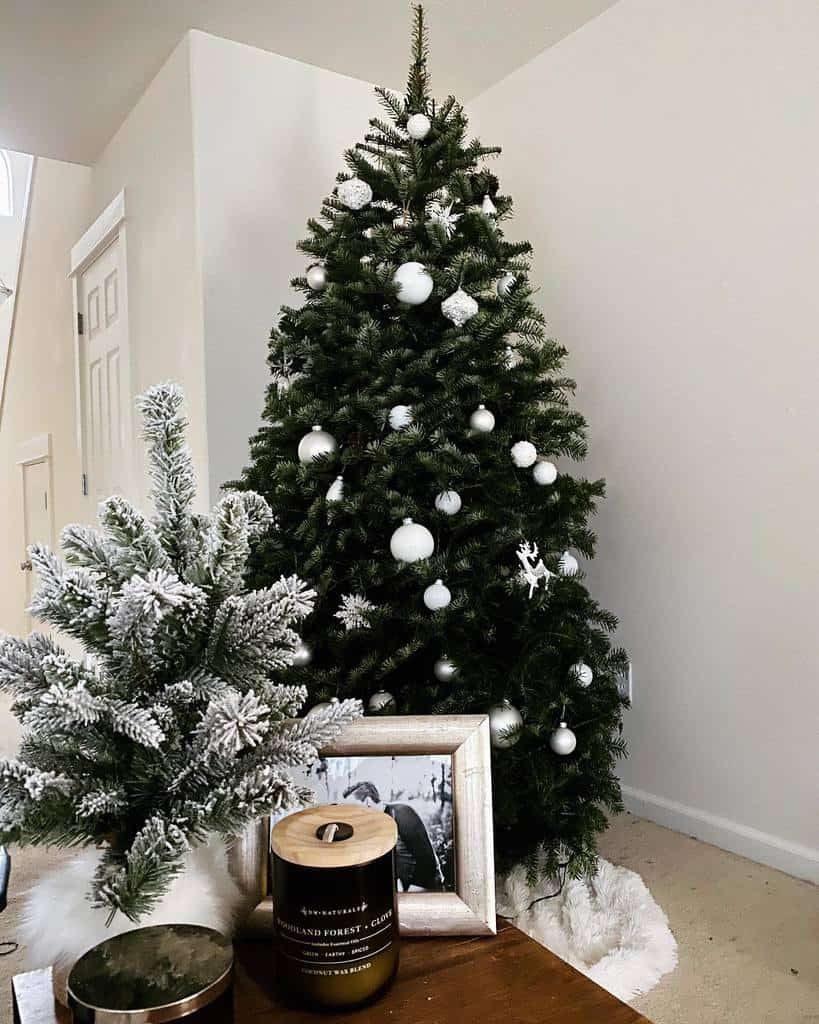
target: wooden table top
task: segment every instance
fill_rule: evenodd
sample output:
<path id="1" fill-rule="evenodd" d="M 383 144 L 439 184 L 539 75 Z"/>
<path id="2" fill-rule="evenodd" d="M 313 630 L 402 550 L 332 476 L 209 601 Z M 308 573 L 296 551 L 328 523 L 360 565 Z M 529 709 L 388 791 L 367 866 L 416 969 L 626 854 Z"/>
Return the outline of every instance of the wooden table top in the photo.
<path id="1" fill-rule="evenodd" d="M 273 997 L 271 979 L 273 960 L 269 943 L 259 942 L 237 943 L 237 964 L 233 1024 L 331 1024 L 450 1024 L 459 1020 L 493 1024 L 648 1024 L 647 1019 L 614 997 L 507 922 L 499 921 L 498 934 L 492 937 L 419 939 L 402 941 L 398 977 L 389 991 L 373 1005 L 354 1011 L 332 1014 L 286 1009 Z M 56 1008 L 52 997 L 50 969 L 16 975 L 12 982 L 15 1006 L 15 1024 L 70 1024 L 70 1014 L 62 1007 Z"/>

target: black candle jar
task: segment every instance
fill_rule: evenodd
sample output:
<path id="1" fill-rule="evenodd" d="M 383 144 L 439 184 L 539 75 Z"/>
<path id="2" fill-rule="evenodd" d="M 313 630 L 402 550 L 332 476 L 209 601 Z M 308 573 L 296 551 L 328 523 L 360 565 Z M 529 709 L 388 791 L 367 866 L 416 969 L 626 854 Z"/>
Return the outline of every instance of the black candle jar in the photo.
<path id="1" fill-rule="evenodd" d="M 383 812 L 354 805 L 327 805 L 295 813 L 278 822 L 272 832 L 273 898 L 279 984 L 285 996 L 320 1008 L 343 1008 L 365 1003 L 386 989 L 393 980 L 398 964 L 398 930 L 394 873 L 394 852 L 397 836 L 395 821 Z"/>

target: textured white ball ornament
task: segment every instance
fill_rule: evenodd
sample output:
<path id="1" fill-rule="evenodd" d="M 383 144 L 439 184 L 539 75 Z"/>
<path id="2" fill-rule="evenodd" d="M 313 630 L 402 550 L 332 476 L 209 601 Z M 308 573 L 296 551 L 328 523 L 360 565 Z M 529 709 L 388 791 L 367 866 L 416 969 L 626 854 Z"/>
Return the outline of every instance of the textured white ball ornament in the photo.
<path id="1" fill-rule="evenodd" d="M 498 281 L 496 285 L 497 294 L 504 299 L 509 293 L 511 288 L 516 282 L 516 276 L 510 273 L 505 273 Z"/>
<path id="2" fill-rule="evenodd" d="M 456 291 L 441 303 L 441 311 L 443 315 L 459 328 L 479 312 L 478 302 L 459 287 Z"/>
<path id="3" fill-rule="evenodd" d="M 451 681 L 458 671 L 457 666 L 445 656 L 436 661 L 433 667 L 433 671 L 436 678 L 441 682 L 447 682 Z"/>
<path id="4" fill-rule="evenodd" d="M 579 564 L 576 558 L 568 551 L 564 551 L 559 560 L 558 565 L 558 569 L 561 574 L 565 576 L 573 576 L 579 571 Z"/>
<path id="5" fill-rule="evenodd" d="M 353 178 L 338 184 L 337 189 L 337 194 L 340 201 L 348 208 L 354 210 L 361 209 L 372 201 L 373 195 L 372 189 L 369 184 L 358 178 Z"/>
<path id="6" fill-rule="evenodd" d="M 515 465 L 521 468 L 527 468 L 533 465 L 537 458 L 537 452 L 535 447 L 530 441 L 519 441 L 512 446 L 511 451 L 511 456 Z"/>
<path id="7" fill-rule="evenodd" d="M 300 641 L 296 647 L 294 653 L 294 657 L 292 663 L 294 667 L 306 667 L 312 662 L 313 654 L 311 647 L 303 641 Z"/>
<path id="8" fill-rule="evenodd" d="M 395 706 L 395 700 L 393 695 L 386 691 L 377 691 L 368 699 L 368 708 L 372 711 L 382 711 Z"/>
<path id="9" fill-rule="evenodd" d="M 520 738 L 520 728 L 523 724 L 523 719 L 519 711 L 506 700 L 500 705 L 492 706 L 488 711 L 490 735 L 492 746 L 498 749 L 506 749 L 516 744 Z M 509 730 L 519 730 L 508 736 Z"/>
<path id="10" fill-rule="evenodd" d="M 561 722 L 558 728 L 553 731 L 550 736 L 549 743 L 552 750 L 557 754 L 562 756 L 566 756 L 570 754 L 575 750 L 577 742 L 575 734 L 568 727 L 566 722 Z"/>
<path id="11" fill-rule="evenodd" d="M 491 216 L 497 214 L 497 208 L 489 195 L 488 194 L 483 197 L 481 208 L 482 213 Z"/>
<path id="12" fill-rule="evenodd" d="M 553 483 L 557 478 L 557 469 L 553 463 L 544 459 L 536 462 L 533 469 L 533 476 L 536 483 L 540 485 L 548 485 Z"/>
<path id="13" fill-rule="evenodd" d="M 390 411 L 388 419 L 390 427 L 394 430 L 398 430 L 408 427 L 413 421 L 412 409 L 406 405 L 396 405 Z"/>
<path id="14" fill-rule="evenodd" d="M 495 418 L 492 412 L 486 409 L 485 405 L 480 404 L 470 417 L 470 425 L 474 430 L 487 433 L 492 431 L 495 426 Z"/>
<path id="15" fill-rule="evenodd" d="M 420 524 L 414 523 L 410 517 L 403 519 L 403 524 L 393 532 L 390 542 L 390 549 L 393 556 L 397 561 L 411 563 L 430 557 L 434 550 L 434 538 L 428 529 Z"/>
<path id="16" fill-rule="evenodd" d="M 424 113 L 416 113 L 409 117 L 406 128 L 408 135 L 414 140 L 419 141 L 424 139 L 431 129 L 431 121 Z"/>
<path id="17" fill-rule="evenodd" d="M 457 514 L 460 510 L 462 506 L 462 500 L 458 492 L 451 490 L 446 490 L 438 494 L 435 499 L 434 505 L 437 510 L 447 515 L 451 516 Z"/>
<path id="18" fill-rule="evenodd" d="M 298 446 L 298 458 L 302 463 L 307 464 L 323 455 L 331 454 L 337 450 L 337 443 L 334 437 L 322 429 L 321 425 L 314 425 L 311 431 L 302 438 Z"/>
<path id="19" fill-rule="evenodd" d="M 423 601 L 427 608 L 433 611 L 441 610 L 449 605 L 451 601 L 451 592 L 441 579 L 438 579 L 424 590 Z"/>
<path id="20" fill-rule="evenodd" d="M 332 702 L 319 702 L 310 709 L 305 717 L 309 717 L 316 713 L 319 713 L 323 711 L 327 710 L 332 707 Z"/>
<path id="21" fill-rule="evenodd" d="M 400 265 L 393 276 L 393 282 L 398 288 L 398 300 L 409 305 L 420 305 L 428 299 L 433 289 L 433 280 L 422 263 L 411 261 Z"/>
<path id="22" fill-rule="evenodd" d="M 336 503 L 342 501 L 344 496 L 344 489 L 343 478 L 340 474 L 330 485 L 326 493 L 325 499 L 327 503 Z"/>
<path id="23" fill-rule="evenodd" d="M 306 271 L 306 278 L 308 286 L 315 291 L 320 291 L 324 289 L 328 282 L 328 277 L 326 269 L 320 265 L 313 265 Z"/>
<path id="24" fill-rule="evenodd" d="M 581 686 L 585 688 L 589 686 L 593 680 L 594 676 L 593 671 L 584 661 L 580 660 L 571 666 L 570 672 L 577 680 Z"/>

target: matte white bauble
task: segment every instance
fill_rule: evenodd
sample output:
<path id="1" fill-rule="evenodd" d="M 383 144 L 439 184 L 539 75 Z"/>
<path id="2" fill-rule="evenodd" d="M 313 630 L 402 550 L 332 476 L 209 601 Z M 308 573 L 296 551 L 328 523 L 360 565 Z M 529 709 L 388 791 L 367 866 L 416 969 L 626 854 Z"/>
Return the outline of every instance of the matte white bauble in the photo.
<path id="1" fill-rule="evenodd" d="M 353 178 L 338 184 L 337 189 L 337 194 L 340 201 L 349 209 L 358 210 L 370 203 L 373 197 L 372 189 L 369 184 L 358 178 Z"/>
<path id="2" fill-rule="evenodd" d="M 326 493 L 325 500 L 329 503 L 336 503 L 342 501 L 344 496 L 344 489 L 343 478 L 340 474 L 330 485 Z"/>
<path id="3" fill-rule="evenodd" d="M 457 666 L 445 656 L 436 661 L 433 668 L 434 676 L 441 682 L 447 682 L 451 681 L 458 671 Z"/>
<path id="4" fill-rule="evenodd" d="M 507 701 L 492 707 L 488 710 L 491 745 L 499 749 L 506 749 L 516 744 L 520 738 L 520 729 L 523 724 L 523 719 L 519 711 Z"/>
<path id="5" fill-rule="evenodd" d="M 536 483 L 540 485 L 548 485 L 554 483 L 558 475 L 557 469 L 553 463 L 547 460 L 538 460 L 534 466 L 533 471 L 533 476 Z"/>
<path id="6" fill-rule="evenodd" d="M 478 303 L 460 287 L 456 291 L 441 303 L 441 313 L 456 326 L 460 327 L 477 314 L 479 310 Z"/>
<path id="7" fill-rule="evenodd" d="M 410 517 L 403 519 L 403 524 L 393 532 L 390 542 L 390 549 L 393 556 L 397 561 L 411 563 L 430 557 L 434 550 L 434 538 L 428 529 L 420 524 L 414 523 Z"/>
<path id="8" fill-rule="evenodd" d="M 419 141 L 424 139 L 431 129 L 431 121 L 424 113 L 416 113 L 409 117 L 406 128 L 408 135 L 414 140 Z"/>
<path id="9" fill-rule="evenodd" d="M 481 211 L 486 215 L 494 215 L 497 213 L 497 209 L 490 196 L 488 194 L 483 197 Z"/>
<path id="10" fill-rule="evenodd" d="M 311 647 L 303 641 L 300 641 L 295 649 L 292 663 L 294 667 L 307 667 L 312 661 L 313 655 Z"/>
<path id="11" fill-rule="evenodd" d="M 393 282 L 398 288 L 398 300 L 409 305 L 420 305 L 428 299 L 433 289 L 433 280 L 422 263 L 411 261 L 400 265 L 393 276 Z"/>
<path id="12" fill-rule="evenodd" d="M 372 263 L 373 259 L 372 255 L 364 255 L 360 257 L 360 263 L 363 265 L 368 265 Z"/>
<path id="13" fill-rule="evenodd" d="M 337 449 L 337 443 L 334 437 L 322 429 L 321 425 L 314 425 L 311 431 L 302 438 L 298 446 L 298 457 L 302 463 L 307 464 L 322 456 L 334 453 Z"/>
<path id="14" fill-rule="evenodd" d="M 368 699 L 368 708 L 372 711 L 382 711 L 395 706 L 395 701 L 393 695 L 386 691 L 377 691 Z"/>
<path id="15" fill-rule="evenodd" d="M 495 426 L 495 418 L 492 412 L 486 409 L 485 405 L 480 404 L 470 417 L 470 426 L 475 430 L 486 433 L 491 432 Z"/>
<path id="16" fill-rule="evenodd" d="M 589 686 L 593 680 L 594 676 L 593 671 L 584 661 L 580 660 L 571 666 L 570 672 L 577 680 L 581 686 L 585 688 Z"/>
<path id="17" fill-rule="evenodd" d="M 309 267 L 306 273 L 307 285 L 314 291 L 320 291 L 324 289 L 328 282 L 328 277 L 326 269 L 320 265 L 316 265 Z"/>
<path id="18" fill-rule="evenodd" d="M 310 709 L 305 717 L 309 718 L 313 715 L 327 710 L 332 707 L 332 702 L 319 702 Z"/>
<path id="19" fill-rule="evenodd" d="M 451 601 L 451 592 L 441 579 L 438 579 L 424 590 L 423 601 L 427 608 L 433 611 L 441 610 L 449 605 Z"/>
<path id="20" fill-rule="evenodd" d="M 396 405 L 390 411 L 388 419 L 390 427 L 394 430 L 398 430 L 403 429 L 413 423 L 413 417 L 411 407 L 404 405 Z"/>
<path id="21" fill-rule="evenodd" d="M 552 750 L 557 754 L 564 756 L 571 754 L 575 750 L 577 742 L 576 737 L 572 730 L 568 728 L 566 722 L 561 722 L 558 728 L 553 731 L 550 736 L 549 743 Z"/>
<path id="22" fill-rule="evenodd" d="M 558 565 L 559 572 L 564 576 L 573 576 L 579 571 L 579 564 L 576 558 L 568 551 L 564 551 L 559 560 Z"/>
<path id="23" fill-rule="evenodd" d="M 516 282 L 516 276 L 510 273 L 505 273 L 498 281 L 496 285 L 497 294 L 503 298 L 508 295 L 512 287 Z"/>
<path id="24" fill-rule="evenodd" d="M 449 516 L 454 515 L 459 512 L 462 506 L 462 500 L 458 492 L 451 490 L 446 490 L 437 495 L 434 503 L 437 510 Z"/>
<path id="25" fill-rule="evenodd" d="M 522 468 L 527 468 L 533 465 L 537 458 L 537 452 L 535 447 L 530 441 L 519 441 L 512 446 L 511 451 L 511 456 L 515 465 Z"/>

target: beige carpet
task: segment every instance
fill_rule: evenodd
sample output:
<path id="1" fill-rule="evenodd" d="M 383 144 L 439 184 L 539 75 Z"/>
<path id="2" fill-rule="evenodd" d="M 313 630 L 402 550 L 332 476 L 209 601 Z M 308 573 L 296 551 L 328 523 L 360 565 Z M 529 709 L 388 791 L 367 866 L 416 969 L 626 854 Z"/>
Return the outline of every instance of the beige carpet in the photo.
<path id="1" fill-rule="evenodd" d="M 666 913 L 679 944 L 680 966 L 649 994 L 635 1001 L 635 1007 L 658 1024 L 819 1024 L 819 888 L 626 814 L 615 820 L 600 847 L 604 857 L 639 872 Z M 40 850 L 15 851 L 9 907 L 0 917 L 0 939 L 15 939 L 22 892 L 34 883 L 39 874 L 58 861 L 59 854 Z M 0 1021 L 11 1021 L 9 978 L 26 967 L 24 949 L 0 960 Z M 56 928 L 69 926 L 67 922 L 55 922 Z"/>

